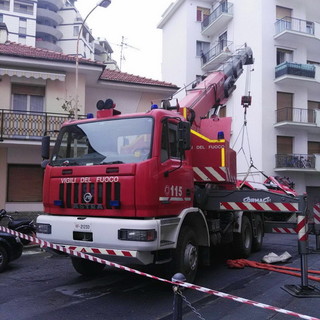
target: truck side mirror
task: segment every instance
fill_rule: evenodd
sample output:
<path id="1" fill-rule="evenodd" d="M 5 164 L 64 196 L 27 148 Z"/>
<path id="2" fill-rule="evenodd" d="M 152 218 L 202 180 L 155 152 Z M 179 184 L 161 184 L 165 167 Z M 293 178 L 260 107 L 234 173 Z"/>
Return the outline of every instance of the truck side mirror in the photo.
<path id="1" fill-rule="evenodd" d="M 50 158 L 50 136 L 44 136 L 42 137 L 41 154 L 42 158 L 45 160 Z"/>
<path id="2" fill-rule="evenodd" d="M 189 122 L 180 121 L 178 124 L 178 133 L 179 149 L 182 150 L 190 150 L 191 148 L 191 135 L 190 131 L 191 127 Z"/>

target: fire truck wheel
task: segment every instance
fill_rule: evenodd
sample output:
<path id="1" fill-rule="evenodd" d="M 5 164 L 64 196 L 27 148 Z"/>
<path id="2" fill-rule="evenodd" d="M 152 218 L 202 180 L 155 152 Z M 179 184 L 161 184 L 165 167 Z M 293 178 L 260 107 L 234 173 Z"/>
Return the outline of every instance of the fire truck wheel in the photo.
<path id="1" fill-rule="evenodd" d="M 252 250 L 256 252 L 261 250 L 263 243 L 263 238 L 264 234 L 263 229 L 263 223 L 262 219 L 260 215 L 258 215 L 255 217 L 256 223 L 256 233 L 257 233 L 256 237 L 253 238 Z"/>
<path id="2" fill-rule="evenodd" d="M 239 233 L 233 233 L 233 254 L 234 254 L 236 258 L 245 258 L 249 257 L 250 253 L 251 253 L 253 237 L 252 239 L 252 227 L 249 219 L 247 216 L 243 215 L 242 220 L 241 232 Z"/>
<path id="3" fill-rule="evenodd" d="M 199 261 L 199 250 L 196 239 L 195 232 L 188 226 L 183 226 L 180 231 L 178 239 L 177 247 L 173 259 L 173 268 L 174 274 L 180 272 L 186 277 L 186 281 L 192 283 L 194 280 L 197 272 Z"/>
<path id="4" fill-rule="evenodd" d="M 87 260 L 81 258 L 71 257 L 72 263 L 73 266 L 76 271 L 82 275 L 88 276 L 92 276 L 100 274 L 103 270 L 105 266 L 104 264 L 99 264 L 101 263 L 94 262 Z"/>
<path id="5" fill-rule="evenodd" d="M 9 261 L 8 259 L 8 255 L 6 249 L 2 246 L 0 244 L 0 272 L 2 272 L 7 266 Z"/>

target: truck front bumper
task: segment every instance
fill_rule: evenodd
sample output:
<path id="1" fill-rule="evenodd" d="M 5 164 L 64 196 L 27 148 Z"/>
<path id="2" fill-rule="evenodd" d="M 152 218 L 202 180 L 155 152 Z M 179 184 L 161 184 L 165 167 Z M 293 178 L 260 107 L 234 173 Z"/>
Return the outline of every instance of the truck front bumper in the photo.
<path id="1" fill-rule="evenodd" d="M 116 219 L 112 218 L 82 217 L 40 215 L 37 219 L 37 224 L 38 228 L 37 237 L 48 242 L 60 245 L 68 249 L 85 253 L 101 257 L 113 262 L 129 264 L 150 264 L 154 262 L 154 252 L 160 249 L 160 224 L 159 220 Z M 137 240 L 140 234 L 151 234 L 151 237 L 147 238 L 142 237 Z M 128 235 L 124 238 L 123 234 Z"/>

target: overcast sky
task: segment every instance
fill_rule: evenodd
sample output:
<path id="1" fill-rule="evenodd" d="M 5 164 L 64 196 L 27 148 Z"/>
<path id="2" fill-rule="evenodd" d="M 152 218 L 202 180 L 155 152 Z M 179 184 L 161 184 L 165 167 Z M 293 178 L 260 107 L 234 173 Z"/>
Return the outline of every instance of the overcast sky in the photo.
<path id="1" fill-rule="evenodd" d="M 161 63 L 162 55 L 161 51 L 162 39 L 162 30 L 156 28 L 164 12 L 174 0 L 111 0 L 110 6 L 106 8 L 99 7 L 95 9 L 89 17 L 87 23 L 92 30 L 94 37 L 105 38 L 111 46 L 114 52 L 111 57 L 118 62 L 118 66 L 120 66 L 120 46 L 123 35 L 124 41 L 127 45 L 123 45 L 123 57 L 121 71 L 157 80 L 161 80 Z M 99 0 L 78 0 L 75 4 L 84 19 L 89 12 L 96 4 Z"/>

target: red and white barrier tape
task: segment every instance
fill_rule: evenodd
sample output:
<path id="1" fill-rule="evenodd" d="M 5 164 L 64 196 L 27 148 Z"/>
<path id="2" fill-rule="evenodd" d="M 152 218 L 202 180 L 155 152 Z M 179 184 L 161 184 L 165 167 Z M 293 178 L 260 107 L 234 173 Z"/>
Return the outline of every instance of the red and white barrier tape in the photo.
<path id="1" fill-rule="evenodd" d="M 244 298 L 221 292 L 211 289 L 199 286 L 185 282 L 176 281 L 172 281 L 162 278 L 121 265 L 113 262 L 80 252 L 71 250 L 64 247 L 60 245 L 50 243 L 50 242 L 26 235 L 1 226 L 0 227 L 0 231 L 6 232 L 16 236 L 33 242 L 34 243 L 38 244 L 42 247 L 46 247 L 64 252 L 65 253 L 95 262 L 103 264 L 133 273 L 170 284 L 177 285 L 209 294 L 224 298 L 242 303 L 288 315 L 294 316 L 302 319 L 313 320 L 320 320 L 320 319 L 315 317 L 304 315 L 299 313 L 276 307 Z"/>

